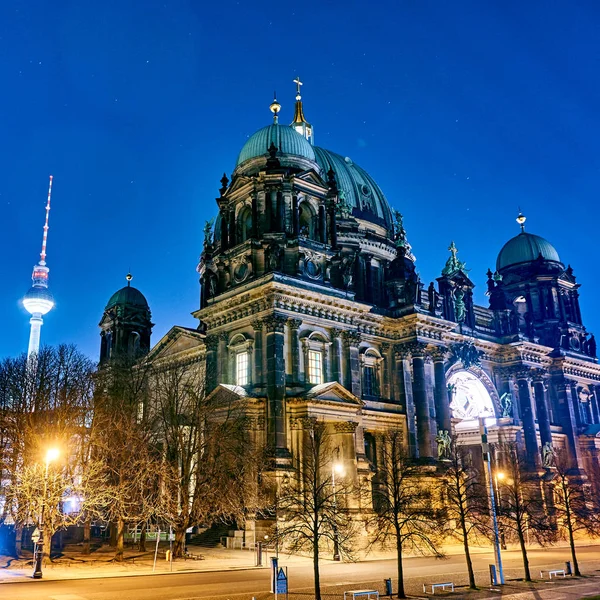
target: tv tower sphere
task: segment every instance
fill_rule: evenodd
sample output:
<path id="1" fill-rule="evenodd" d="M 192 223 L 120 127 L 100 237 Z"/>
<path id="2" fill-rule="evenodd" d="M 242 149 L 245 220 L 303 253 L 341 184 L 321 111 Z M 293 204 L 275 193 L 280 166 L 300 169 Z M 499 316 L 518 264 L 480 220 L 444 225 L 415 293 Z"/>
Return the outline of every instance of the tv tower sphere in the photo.
<path id="1" fill-rule="evenodd" d="M 28 350 L 28 357 L 39 352 L 40 342 L 41 327 L 43 323 L 43 316 L 49 312 L 54 306 L 54 300 L 52 295 L 48 288 L 48 279 L 49 269 L 46 265 L 46 254 L 47 236 L 49 227 L 48 224 L 53 176 L 50 177 L 46 209 L 46 216 L 43 235 L 42 250 L 40 256 L 40 261 L 34 266 L 32 276 L 32 286 L 25 295 L 22 301 L 25 309 L 32 315 L 30 321 L 31 326 Z"/>

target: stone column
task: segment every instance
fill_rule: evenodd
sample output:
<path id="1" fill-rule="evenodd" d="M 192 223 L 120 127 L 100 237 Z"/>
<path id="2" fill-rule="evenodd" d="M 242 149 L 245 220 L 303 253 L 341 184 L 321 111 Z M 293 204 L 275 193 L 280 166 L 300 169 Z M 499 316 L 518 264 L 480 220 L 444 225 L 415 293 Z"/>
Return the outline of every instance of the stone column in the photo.
<path id="1" fill-rule="evenodd" d="M 364 260 L 365 277 L 366 287 L 364 295 L 364 299 L 369 302 L 372 302 L 374 297 L 373 290 L 373 276 L 372 278 L 373 271 L 371 261 L 371 256 L 366 256 Z"/>
<path id="2" fill-rule="evenodd" d="M 285 367 L 284 344 L 284 329 L 287 318 L 277 315 L 271 315 L 265 319 L 266 333 L 267 374 L 267 438 L 269 447 L 274 451 L 275 457 L 284 457 L 288 456 L 286 432 L 285 397 Z"/>
<path id="3" fill-rule="evenodd" d="M 285 209 L 285 204 L 282 190 L 277 192 L 276 217 L 276 232 L 285 232 L 285 225 L 284 221 Z"/>
<path id="4" fill-rule="evenodd" d="M 380 393 L 382 398 L 390 399 L 392 397 L 390 381 L 390 364 L 389 355 L 391 347 L 391 344 L 387 342 L 382 342 L 380 345 L 380 352 L 382 356 L 382 382 Z"/>
<path id="5" fill-rule="evenodd" d="M 530 378 L 531 374 L 529 370 L 521 370 L 516 373 L 516 387 L 519 397 L 519 401 L 523 426 L 527 462 L 531 468 L 540 467 L 540 454 L 537 441 L 536 431 L 530 392 Z"/>
<path id="6" fill-rule="evenodd" d="M 229 247 L 228 230 L 229 213 L 225 209 L 221 213 L 221 230 L 220 234 L 221 244 L 221 251 L 225 250 Z"/>
<path id="7" fill-rule="evenodd" d="M 229 336 L 227 332 L 222 332 L 218 335 L 219 343 L 219 349 L 218 353 L 219 367 L 218 371 L 219 375 L 219 379 L 218 383 L 223 383 L 227 384 L 230 383 L 229 378 L 228 366 L 229 362 L 228 349 L 227 345 L 228 345 Z"/>
<path id="8" fill-rule="evenodd" d="M 361 398 L 361 380 L 359 356 L 359 352 L 358 348 L 361 338 L 361 333 L 354 331 L 343 331 L 342 337 L 344 348 L 344 386 L 356 396 Z"/>
<path id="9" fill-rule="evenodd" d="M 546 373 L 541 370 L 535 370 L 533 376 L 533 381 L 537 418 L 542 448 L 547 442 L 552 447 L 552 439 L 551 430 L 547 400 L 546 389 L 544 379 Z"/>
<path id="10" fill-rule="evenodd" d="M 303 321 L 299 319 L 289 319 L 287 323 L 289 328 L 291 368 L 291 383 L 295 385 L 300 382 L 300 359 L 299 336 L 299 329 Z"/>
<path id="11" fill-rule="evenodd" d="M 600 409 L 598 400 L 599 386 L 590 386 L 590 400 L 592 410 L 593 420 L 594 424 L 600 424 Z"/>
<path id="12" fill-rule="evenodd" d="M 292 198 L 292 233 L 293 237 L 298 237 L 299 233 L 299 218 L 298 201 L 298 197 L 295 193 Z"/>
<path id="13" fill-rule="evenodd" d="M 451 421 L 450 408 L 447 390 L 444 361 L 446 351 L 442 348 L 436 348 L 431 353 L 433 361 L 434 371 L 434 398 L 435 402 L 436 418 L 438 430 L 445 430 L 451 433 Z"/>
<path id="14" fill-rule="evenodd" d="M 319 229 L 319 241 L 323 243 L 327 243 L 327 234 L 326 213 L 325 208 L 323 204 L 320 204 L 318 209 Z"/>
<path id="15" fill-rule="evenodd" d="M 337 422 L 333 423 L 335 439 L 333 443 L 333 460 L 337 460 L 337 455 L 336 448 L 339 448 L 339 459 L 342 463 L 345 471 L 344 478 L 340 483 L 349 489 L 356 480 L 356 474 L 355 467 L 358 457 L 358 451 L 356 443 L 356 435 L 357 423 L 350 421 Z M 348 508 L 355 509 L 359 507 L 357 494 L 351 493 L 347 495 Z M 364 441 L 361 455 L 364 461 Z"/>
<path id="16" fill-rule="evenodd" d="M 331 366 L 332 380 L 338 382 L 343 385 L 341 374 L 341 367 L 340 346 L 339 339 L 342 331 L 333 327 L 330 331 L 330 335 L 332 344 L 331 349 Z"/>
<path id="17" fill-rule="evenodd" d="M 219 340 L 218 336 L 214 335 L 209 335 L 205 338 L 206 352 L 206 369 L 207 395 L 217 387 L 218 373 L 218 360 L 217 356 L 218 352 Z"/>
<path id="18" fill-rule="evenodd" d="M 252 212 L 252 226 L 251 230 L 253 239 L 257 239 L 259 235 L 259 225 L 258 221 L 259 219 L 258 202 L 258 198 L 255 192 L 252 196 L 252 202 L 251 206 Z"/>
<path id="19" fill-rule="evenodd" d="M 416 419 L 414 401 L 411 382 L 411 371 L 409 358 L 410 354 L 407 351 L 405 345 L 396 345 L 394 350 L 396 361 L 396 383 L 397 395 L 396 400 L 401 405 L 401 410 L 406 414 L 408 435 L 409 454 L 412 458 L 416 458 L 418 453 L 417 446 Z"/>
<path id="20" fill-rule="evenodd" d="M 263 321 L 259 320 L 255 320 L 251 324 L 254 330 L 254 356 L 253 367 L 254 365 L 253 382 L 255 385 L 260 386 L 264 383 L 263 370 Z"/>
<path id="21" fill-rule="evenodd" d="M 419 457 L 426 459 L 433 458 L 432 437 L 429 406 L 426 392 L 425 369 L 425 350 L 419 345 L 414 345 L 411 350 L 413 374 L 412 389 L 416 412 L 418 446 L 419 452 Z"/>
<path id="22" fill-rule="evenodd" d="M 579 408 L 575 405 L 576 399 L 573 394 L 571 381 L 563 378 L 552 382 L 557 395 L 559 416 L 563 431 L 567 437 L 569 453 L 576 465 L 578 469 L 583 469 L 583 462 L 580 448 L 579 448 L 577 432 L 577 424 L 575 412 Z"/>

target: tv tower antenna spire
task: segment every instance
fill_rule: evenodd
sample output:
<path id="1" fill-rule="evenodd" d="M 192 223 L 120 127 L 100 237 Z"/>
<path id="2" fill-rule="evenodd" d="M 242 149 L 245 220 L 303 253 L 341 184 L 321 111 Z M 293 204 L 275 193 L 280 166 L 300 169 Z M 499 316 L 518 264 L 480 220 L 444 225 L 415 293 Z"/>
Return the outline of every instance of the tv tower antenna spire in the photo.
<path id="1" fill-rule="evenodd" d="M 43 323 L 43 316 L 49 312 L 54 306 L 54 300 L 52 295 L 48 288 L 48 279 L 49 269 L 46 265 L 46 253 L 50 205 L 51 205 L 51 197 L 53 176 L 50 176 L 47 200 L 45 222 L 43 229 L 42 249 L 40 255 L 40 261 L 34 266 L 32 276 L 32 286 L 25 295 L 23 299 L 23 304 L 26 310 L 31 314 L 30 325 L 30 334 L 28 350 L 28 358 L 39 352 L 40 343 L 41 327 Z"/>

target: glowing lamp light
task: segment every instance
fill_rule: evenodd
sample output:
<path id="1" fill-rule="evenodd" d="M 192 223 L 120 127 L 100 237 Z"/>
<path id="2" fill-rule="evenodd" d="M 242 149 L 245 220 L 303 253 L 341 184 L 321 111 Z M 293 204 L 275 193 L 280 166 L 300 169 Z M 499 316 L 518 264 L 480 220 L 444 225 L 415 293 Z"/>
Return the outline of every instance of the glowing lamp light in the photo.
<path id="1" fill-rule="evenodd" d="M 498 472 L 496 476 L 498 480 L 500 480 L 501 481 L 505 479 L 505 474 L 502 472 Z"/>
<path id="2" fill-rule="evenodd" d="M 56 448 L 51 448 L 47 450 L 46 455 L 46 462 L 47 464 L 53 461 L 57 460 L 60 454 L 59 450 Z"/>
<path id="3" fill-rule="evenodd" d="M 341 476 L 343 476 L 345 473 L 344 467 L 342 463 L 335 463 L 333 466 L 333 471 L 337 474 Z"/>

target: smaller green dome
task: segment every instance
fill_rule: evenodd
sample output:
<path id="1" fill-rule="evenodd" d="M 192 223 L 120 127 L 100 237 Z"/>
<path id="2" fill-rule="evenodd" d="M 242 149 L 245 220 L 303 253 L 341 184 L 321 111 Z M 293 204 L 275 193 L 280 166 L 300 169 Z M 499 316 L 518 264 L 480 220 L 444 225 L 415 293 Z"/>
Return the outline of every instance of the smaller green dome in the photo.
<path id="1" fill-rule="evenodd" d="M 107 304 L 105 310 L 107 310 L 118 305 L 125 305 L 142 308 L 149 309 L 147 301 L 143 294 L 136 288 L 130 286 L 126 286 L 113 294 Z"/>
<path id="2" fill-rule="evenodd" d="M 315 161 L 315 155 L 312 145 L 301 135 L 287 125 L 272 124 L 255 132 L 246 142 L 241 150 L 236 163 L 236 167 L 247 160 L 267 154 L 268 150 L 272 143 L 277 147 L 279 153 L 286 155 L 293 155 L 302 157 L 310 160 Z"/>
<path id="3" fill-rule="evenodd" d="M 561 262 L 557 251 L 550 242 L 539 236 L 524 231 L 508 241 L 501 250 L 497 258 L 496 268 L 499 272 L 511 266 L 532 262 L 536 260 L 541 256 L 544 260 L 560 263 Z"/>

